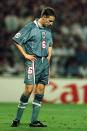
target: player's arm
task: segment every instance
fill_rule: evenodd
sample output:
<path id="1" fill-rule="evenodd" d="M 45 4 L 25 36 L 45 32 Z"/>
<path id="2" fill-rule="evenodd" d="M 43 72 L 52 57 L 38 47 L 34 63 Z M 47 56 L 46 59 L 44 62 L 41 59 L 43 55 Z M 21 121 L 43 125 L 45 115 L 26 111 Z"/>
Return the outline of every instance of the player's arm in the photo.
<path id="1" fill-rule="evenodd" d="M 18 49 L 20 52 L 24 57 L 26 59 L 33 61 L 37 60 L 36 59 L 34 55 L 31 55 L 27 54 L 21 45 L 16 43 L 17 44 L 15 44 Z"/>
<path id="2" fill-rule="evenodd" d="M 29 38 L 30 33 L 31 31 L 31 27 L 32 27 L 30 23 L 26 25 L 25 24 L 24 28 L 23 28 L 17 33 L 16 34 L 13 38 L 12 38 L 15 43 L 15 44 L 19 51 L 23 56 L 24 58 L 29 60 L 34 61 L 36 58 L 35 59 L 34 55 L 31 55 L 27 54 L 23 47 L 25 46 L 23 46 Z"/>
<path id="3" fill-rule="evenodd" d="M 50 38 L 49 42 L 50 40 L 49 44 L 48 53 L 48 61 L 50 62 L 51 57 L 52 53 L 52 48 L 53 44 L 52 33 L 50 32 L 49 38 Z"/>
<path id="4" fill-rule="evenodd" d="M 48 58 L 47 56 L 49 63 L 51 58 L 52 52 L 52 48 L 51 45 L 48 49 Z"/>

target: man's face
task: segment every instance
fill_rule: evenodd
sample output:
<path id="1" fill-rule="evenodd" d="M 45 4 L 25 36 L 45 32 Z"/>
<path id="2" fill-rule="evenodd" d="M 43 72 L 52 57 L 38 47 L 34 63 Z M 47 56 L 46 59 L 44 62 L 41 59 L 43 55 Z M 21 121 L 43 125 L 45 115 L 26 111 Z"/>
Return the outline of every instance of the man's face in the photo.
<path id="1" fill-rule="evenodd" d="M 55 20 L 55 17 L 54 16 L 50 16 L 48 17 L 44 16 L 44 26 L 47 27 L 51 27 L 53 24 Z"/>

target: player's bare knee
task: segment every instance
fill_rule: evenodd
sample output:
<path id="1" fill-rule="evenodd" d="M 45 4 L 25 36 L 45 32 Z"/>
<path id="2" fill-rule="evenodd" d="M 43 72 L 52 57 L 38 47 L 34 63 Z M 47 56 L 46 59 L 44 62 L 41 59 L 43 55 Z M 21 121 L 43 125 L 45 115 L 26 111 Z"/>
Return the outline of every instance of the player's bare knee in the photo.
<path id="1" fill-rule="evenodd" d="M 35 90 L 35 94 L 44 94 L 45 87 L 43 86 L 38 86 Z"/>
<path id="2" fill-rule="evenodd" d="M 28 96 L 29 95 L 32 93 L 33 89 L 33 85 L 26 85 L 25 88 L 25 92 Z"/>

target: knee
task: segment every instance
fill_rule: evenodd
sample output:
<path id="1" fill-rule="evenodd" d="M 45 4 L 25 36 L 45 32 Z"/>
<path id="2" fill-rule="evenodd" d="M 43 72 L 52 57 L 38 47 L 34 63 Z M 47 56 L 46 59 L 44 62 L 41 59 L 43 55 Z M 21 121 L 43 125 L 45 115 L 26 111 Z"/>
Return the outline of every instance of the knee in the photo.
<path id="1" fill-rule="evenodd" d="M 35 94 L 44 94 L 45 86 L 43 85 L 38 85 L 35 90 Z"/>
<path id="2" fill-rule="evenodd" d="M 30 95 L 31 94 L 33 90 L 33 86 L 31 85 L 26 85 L 25 88 L 25 93 L 26 95 Z"/>

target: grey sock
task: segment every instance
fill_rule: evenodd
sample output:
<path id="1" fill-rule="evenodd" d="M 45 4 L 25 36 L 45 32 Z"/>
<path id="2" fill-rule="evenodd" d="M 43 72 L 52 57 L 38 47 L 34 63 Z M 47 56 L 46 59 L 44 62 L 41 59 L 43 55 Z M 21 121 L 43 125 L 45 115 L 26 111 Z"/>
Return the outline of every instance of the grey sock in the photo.
<path id="1" fill-rule="evenodd" d="M 32 116 L 31 121 L 32 122 L 37 121 L 40 109 L 41 105 L 42 97 L 43 99 L 43 94 L 36 94 L 34 100 L 32 104 L 33 104 Z"/>
<path id="2" fill-rule="evenodd" d="M 20 120 L 24 111 L 24 110 L 26 107 L 26 106 L 28 103 L 29 96 L 25 96 L 23 93 L 20 99 L 20 102 L 18 106 L 16 117 L 16 120 Z"/>

